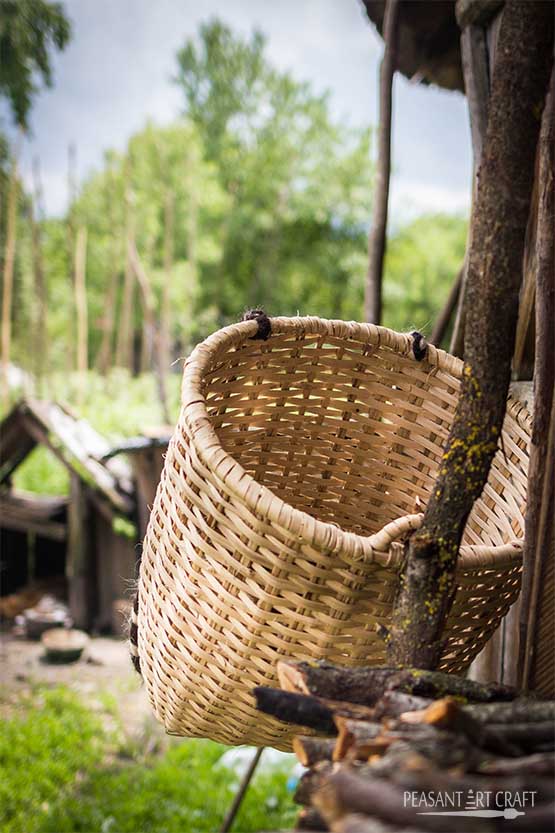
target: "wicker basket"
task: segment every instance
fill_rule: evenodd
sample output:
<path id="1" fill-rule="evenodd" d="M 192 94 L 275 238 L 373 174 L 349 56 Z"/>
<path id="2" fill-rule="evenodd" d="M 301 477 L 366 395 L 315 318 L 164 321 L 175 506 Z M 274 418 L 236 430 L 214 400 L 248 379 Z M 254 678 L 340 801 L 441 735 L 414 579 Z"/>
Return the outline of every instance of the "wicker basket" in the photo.
<path id="1" fill-rule="evenodd" d="M 169 447 L 144 546 L 138 594 L 138 646 L 141 668 L 153 709 L 170 734 L 208 737 L 231 744 L 250 743 L 288 749 L 295 730 L 255 711 L 251 690 L 257 684 L 274 684 L 276 661 L 281 658 L 324 659 L 347 665 L 384 663 L 384 649 L 375 624 L 388 622 L 399 575 L 402 539 L 422 521 L 419 512 L 432 487 L 456 405 L 462 362 L 431 346 L 424 361 L 414 360 L 412 337 L 369 325 L 309 318 L 273 318 L 269 341 L 252 340 L 257 322 L 244 322 L 218 331 L 195 349 L 184 368 L 181 417 Z M 519 593 L 530 418 L 523 407 L 509 400 L 501 450 L 496 455 L 489 481 L 469 520 L 459 558 L 457 595 L 446 628 L 446 643 L 441 668 L 456 672 L 464 671 L 494 631 Z"/>

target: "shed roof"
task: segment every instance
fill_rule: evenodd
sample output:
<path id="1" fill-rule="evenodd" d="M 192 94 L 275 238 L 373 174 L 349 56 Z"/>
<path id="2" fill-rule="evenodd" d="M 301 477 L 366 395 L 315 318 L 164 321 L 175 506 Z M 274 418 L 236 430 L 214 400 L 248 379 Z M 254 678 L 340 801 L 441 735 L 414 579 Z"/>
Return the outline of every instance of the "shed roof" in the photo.
<path id="1" fill-rule="evenodd" d="M 460 30 L 455 14 L 455 0 L 445 0 L 441 2 L 434 0 L 411 0 L 411 2 L 401 2 L 399 6 L 398 53 L 397 69 L 409 79 L 426 84 L 434 84 L 449 90 L 464 91 L 460 49 Z M 385 0 L 363 0 L 363 5 L 370 20 L 381 35 L 385 8 Z"/>
<path id="2" fill-rule="evenodd" d="M 133 492 L 132 473 L 128 464 L 123 459 L 103 459 L 109 456 L 111 447 L 107 439 L 94 430 L 87 421 L 79 418 L 66 407 L 57 403 L 43 400 L 27 399 L 19 402 L 0 424 L 0 485 L 7 483 L 15 470 L 38 444 L 43 444 L 49 448 L 68 470 L 76 474 L 92 488 L 101 493 L 118 512 L 128 513 L 133 510 Z"/>

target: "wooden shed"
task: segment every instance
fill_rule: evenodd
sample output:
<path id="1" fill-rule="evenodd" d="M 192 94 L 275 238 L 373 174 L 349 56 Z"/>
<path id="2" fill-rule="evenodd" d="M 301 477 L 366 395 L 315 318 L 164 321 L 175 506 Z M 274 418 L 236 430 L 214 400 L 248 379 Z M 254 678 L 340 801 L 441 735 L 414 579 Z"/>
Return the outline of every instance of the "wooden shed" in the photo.
<path id="1" fill-rule="evenodd" d="M 30 580 L 65 576 L 70 612 L 77 627 L 107 631 L 113 627 L 116 601 L 128 596 L 138 556 L 138 534 L 135 489 L 131 468 L 122 458 L 103 460 L 110 451 L 110 444 L 86 422 L 55 402 L 24 400 L 17 404 L 0 425 L 0 514 L 2 595 L 15 592 L 25 586 Z M 69 496 L 47 497 L 17 491 L 12 485 L 12 475 L 38 444 L 45 446 L 69 472 Z"/>

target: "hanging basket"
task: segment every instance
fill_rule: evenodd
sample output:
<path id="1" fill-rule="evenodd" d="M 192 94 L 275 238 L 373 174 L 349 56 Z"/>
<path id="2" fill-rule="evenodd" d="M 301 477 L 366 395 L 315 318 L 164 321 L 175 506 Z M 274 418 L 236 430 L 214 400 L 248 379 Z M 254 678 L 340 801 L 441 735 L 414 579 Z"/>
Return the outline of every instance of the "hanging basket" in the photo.
<path id="1" fill-rule="evenodd" d="M 258 324 L 251 320 L 218 331 L 195 349 L 184 367 L 181 416 L 170 444 L 144 544 L 138 594 L 138 648 L 141 670 L 153 711 L 171 734 L 212 738 L 230 744 L 250 743 L 288 749 L 295 729 L 255 711 L 252 687 L 275 684 L 278 659 L 328 660 L 342 665 L 384 664 L 384 646 L 375 625 L 388 623 L 401 568 L 402 540 L 421 523 L 421 511 L 433 486 L 458 397 L 463 362 L 431 346 L 421 361 L 414 338 L 376 326 L 310 318 L 273 318 L 268 341 L 254 340 Z M 502 440 L 486 486 L 469 519 L 458 560 L 456 597 L 447 623 L 441 669 L 463 673 L 497 627 L 519 593 L 530 419 L 524 407 L 509 399 Z"/>

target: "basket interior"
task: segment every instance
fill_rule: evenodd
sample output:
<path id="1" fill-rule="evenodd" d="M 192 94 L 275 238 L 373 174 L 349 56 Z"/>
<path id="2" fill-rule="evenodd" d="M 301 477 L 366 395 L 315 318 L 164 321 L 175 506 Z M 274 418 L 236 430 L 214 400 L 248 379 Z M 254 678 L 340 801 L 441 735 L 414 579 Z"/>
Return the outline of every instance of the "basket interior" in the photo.
<path id="1" fill-rule="evenodd" d="M 212 422 L 223 448 L 257 481 L 293 507 L 349 531 L 364 535 L 375 533 L 394 518 L 423 510 L 433 485 L 457 401 L 459 381 L 449 373 L 425 361 L 419 363 L 387 347 L 328 336 L 287 334 L 273 336 L 266 342 L 252 341 L 217 352 L 204 379 L 204 394 Z M 488 483 L 468 522 L 463 543 L 498 545 L 523 536 L 525 489 L 526 437 L 512 417 L 507 417 L 504 432 L 504 451 L 497 453 Z"/>

